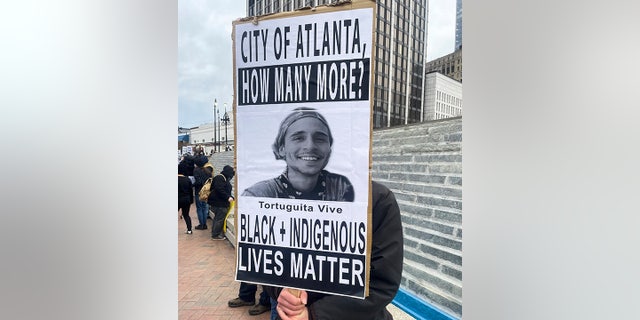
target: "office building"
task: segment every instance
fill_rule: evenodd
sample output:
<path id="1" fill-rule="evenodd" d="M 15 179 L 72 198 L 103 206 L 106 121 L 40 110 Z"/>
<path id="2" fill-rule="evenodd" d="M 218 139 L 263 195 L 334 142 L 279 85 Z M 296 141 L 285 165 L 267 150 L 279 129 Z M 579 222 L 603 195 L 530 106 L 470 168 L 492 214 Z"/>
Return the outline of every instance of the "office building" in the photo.
<path id="1" fill-rule="evenodd" d="M 454 49 L 459 51 L 462 47 L 462 0 L 456 0 L 456 19 L 455 40 L 455 45 Z"/>
<path id="2" fill-rule="evenodd" d="M 438 72 L 432 72 L 425 75 L 425 107 L 423 117 L 423 121 L 436 120 L 453 117 L 462 116 L 462 84 Z"/>
<path id="3" fill-rule="evenodd" d="M 228 112 L 228 121 L 225 121 L 224 114 L 217 118 L 215 123 L 208 123 L 198 126 L 190 128 L 178 127 L 178 149 L 181 150 L 182 146 L 194 146 L 198 145 L 204 147 L 206 154 L 211 154 L 215 147 L 216 152 L 232 149 L 235 142 L 235 134 L 233 112 Z"/>
<path id="4" fill-rule="evenodd" d="M 462 49 L 459 49 L 450 54 L 444 56 L 434 60 L 427 62 L 425 66 L 425 73 L 438 72 L 451 78 L 457 81 L 462 82 Z"/>

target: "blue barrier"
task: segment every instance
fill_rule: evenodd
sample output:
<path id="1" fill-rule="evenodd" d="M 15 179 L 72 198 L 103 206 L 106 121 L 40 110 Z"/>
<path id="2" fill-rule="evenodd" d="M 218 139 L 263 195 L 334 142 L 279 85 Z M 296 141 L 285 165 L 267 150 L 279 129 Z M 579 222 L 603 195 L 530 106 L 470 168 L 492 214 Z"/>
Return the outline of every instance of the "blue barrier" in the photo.
<path id="1" fill-rule="evenodd" d="M 458 320 L 458 319 L 449 315 L 443 311 L 423 300 L 401 288 L 400 288 L 392 302 L 392 304 L 416 319 L 423 320 Z"/>

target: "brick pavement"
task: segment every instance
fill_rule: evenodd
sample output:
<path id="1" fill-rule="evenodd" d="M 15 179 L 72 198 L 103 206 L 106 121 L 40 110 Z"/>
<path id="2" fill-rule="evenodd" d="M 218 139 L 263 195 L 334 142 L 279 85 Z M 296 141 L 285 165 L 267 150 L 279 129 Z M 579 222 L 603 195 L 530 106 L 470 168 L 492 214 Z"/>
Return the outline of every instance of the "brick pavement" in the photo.
<path id="1" fill-rule="evenodd" d="M 183 219 L 177 219 L 178 245 L 178 308 L 179 320 L 207 320 L 211 319 L 220 320 L 269 320 L 269 311 L 255 317 L 248 314 L 249 307 L 229 308 L 226 301 L 237 297 L 239 282 L 234 281 L 235 259 L 235 248 L 227 241 L 214 241 L 210 239 L 211 229 L 211 220 L 208 220 L 208 230 L 193 230 L 193 234 L 189 235 L 184 233 L 186 227 Z M 190 208 L 190 215 L 194 228 L 198 223 L 195 203 Z M 256 295 L 260 294 L 260 287 Z M 260 298 L 256 296 L 256 301 Z"/>

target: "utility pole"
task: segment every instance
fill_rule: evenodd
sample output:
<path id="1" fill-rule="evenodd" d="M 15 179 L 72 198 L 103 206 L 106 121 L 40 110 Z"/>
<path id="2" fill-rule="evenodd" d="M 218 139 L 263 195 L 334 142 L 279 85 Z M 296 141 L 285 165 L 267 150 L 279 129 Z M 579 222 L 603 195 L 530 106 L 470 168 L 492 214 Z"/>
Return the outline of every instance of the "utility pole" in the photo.
<path id="1" fill-rule="evenodd" d="M 220 123 L 220 116 L 219 112 L 220 110 L 219 108 L 217 112 L 218 130 L 218 134 L 217 134 L 219 142 L 217 144 L 217 151 L 220 152 L 220 145 L 221 141 L 220 128 L 221 124 Z"/>
<path id="2" fill-rule="evenodd" d="M 225 126 L 225 152 L 228 148 L 228 134 L 227 129 L 230 119 L 227 112 L 226 108 L 225 106 L 225 111 L 222 120 L 224 122 Z"/>
<path id="3" fill-rule="evenodd" d="M 216 132 L 216 113 L 217 103 L 217 99 L 214 99 L 214 103 L 213 120 L 213 136 L 214 134 L 213 140 L 214 144 L 213 145 L 213 150 L 215 153 L 215 146 L 217 141 Z"/>

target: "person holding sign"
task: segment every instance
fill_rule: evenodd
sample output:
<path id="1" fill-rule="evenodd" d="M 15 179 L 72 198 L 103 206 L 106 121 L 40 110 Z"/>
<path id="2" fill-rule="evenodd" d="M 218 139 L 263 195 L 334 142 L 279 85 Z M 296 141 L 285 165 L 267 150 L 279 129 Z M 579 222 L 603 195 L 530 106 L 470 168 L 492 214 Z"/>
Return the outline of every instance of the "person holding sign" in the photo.
<path id="1" fill-rule="evenodd" d="M 278 133 L 272 146 L 273 152 L 277 160 L 284 160 L 287 165 L 283 173 L 275 178 L 259 182 L 243 191 L 244 196 L 316 200 L 353 202 L 355 193 L 351 182 L 344 176 L 324 170 L 330 159 L 333 138 L 328 124 L 325 118 L 313 108 L 298 107 L 281 122 Z"/>
<path id="2" fill-rule="evenodd" d="M 187 229 L 184 233 L 192 234 L 192 224 L 191 219 L 189 214 L 191 203 L 193 203 L 194 198 L 193 191 L 193 186 L 190 179 L 186 175 L 188 171 L 187 164 L 182 161 L 178 166 L 178 211 L 181 211 L 183 219 L 184 219 Z"/>
<path id="3" fill-rule="evenodd" d="M 280 318 L 284 320 L 319 319 L 354 319 L 381 320 L 393 319 L 392 315 L 386 310 L 386 306 L 393 300 L 400 286 L 403 264 L 403 233 L 399 207 L 393 193 L 385 186 L 373 180 L 371 189 L 372 195 L 372 231 L 371 262 L 369 288 L 369 294 L 364 300 L 351 297 L 269 286 L 264 288 L 272 298 L 277 301 L 276 309 Z"/>

